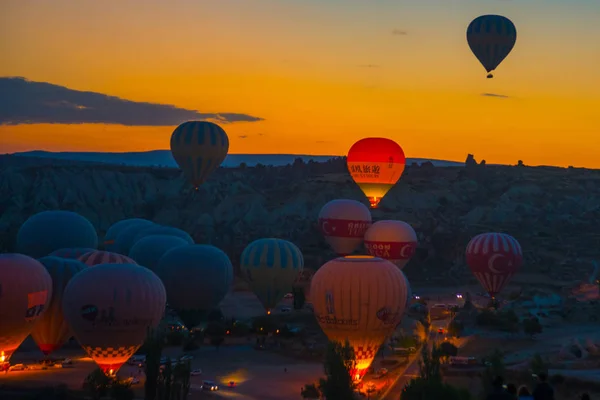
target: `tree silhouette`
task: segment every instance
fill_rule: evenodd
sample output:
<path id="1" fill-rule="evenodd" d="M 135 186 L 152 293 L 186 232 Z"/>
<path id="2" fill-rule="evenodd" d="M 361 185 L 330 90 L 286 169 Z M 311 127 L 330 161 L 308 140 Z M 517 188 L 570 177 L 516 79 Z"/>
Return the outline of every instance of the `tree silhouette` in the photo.
<path id="1" fill-rule="evenodd" d="M 339 342 L 330 341 L 326 350 L 324 367 L 326 377 L 321 379 L 319 385 L 319 389 L 326 400 L 351 399 L 354 397 L 354 389 L 355 387 L 352 374 L 355 369 L 356 361 L 354 351 L 347 340 L 344 345 Z"/>

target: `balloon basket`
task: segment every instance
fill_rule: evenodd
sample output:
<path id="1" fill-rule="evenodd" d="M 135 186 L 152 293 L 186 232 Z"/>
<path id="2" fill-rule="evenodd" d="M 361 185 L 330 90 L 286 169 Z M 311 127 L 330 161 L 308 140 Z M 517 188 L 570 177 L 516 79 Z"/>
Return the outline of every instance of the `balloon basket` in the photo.
<path id="1" fill-rule="evenodd" d="M 492 75 L 491 73 L 487 75 L 487 79 L 489 79 L 493 78 L 493 73 Z"/>

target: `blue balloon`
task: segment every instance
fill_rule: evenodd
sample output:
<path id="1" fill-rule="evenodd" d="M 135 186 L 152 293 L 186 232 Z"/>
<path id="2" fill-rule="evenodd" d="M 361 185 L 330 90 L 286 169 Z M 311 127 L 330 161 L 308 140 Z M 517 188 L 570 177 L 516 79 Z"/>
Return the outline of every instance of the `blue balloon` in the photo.
<path id="1" fill-rule="evenodd" d="M 94 226 L 84 217 L 74 212 L 68 211 L 45 211 L 36 214 L 28 218 L 20 228 L 17 234 L 16 246 L 19 253 L 25 254 L 35 258 L 43 257 L 59 249 L 79 247 L 97 249 L 98 245 L 98 237 Z"/>
<path id="2" fill-rule="evenodd" d="M 80 259 L 78 258 L 87 253 L 95 251 L 97 249 L 87 248 L 65 248 L 61 249 L 51 252 L 49 256 L 62 258 L 65 259 Z"/>
<path id="3" fill-rule="evenodd" d="M 124 255 L 130 254 L 131 247 L 135 244 L 137 235 L 144 230 L 158 225 L 154 224 L 150 225 L 143 223 L 135 223 L 128 226 L 119 233 L 116 238 L 114 244 L 116 248 L 112 251 Z"/>
<path id="4" fill-rule="evenodd" d="M 142 238 L 135 243 L 129 252 L 129 256 L 140 265 L 145 267 L 153 271 L 155 271 L 161 257 L 168 251 L 176 247 L 185 246 L 189 244 L 187 241 L 179 237 L 168 235 L 149 235 Z"/>
<path id="5" fill-rule="evenodd" d="M 110 226 L 105 235 L 103 243 L 104 247 L 107 251 L 116 252 L 118 251 L 116 243 L 116 239 L 121 232 L 127 228 L 135 225 L 154 226 L 155 224 L 149 220 L 138 218 L 127 219 L 121 220 L 117 222 Z"/>
<path id="6" fill-rule="evenodd" d="M 155 225 L 139 232 L 134 239 L 133 244 L 137 243 L 141 238 L 152 235 L 167 235 L 176 237 L 180 238 L 184 240 L 189 244 L 194 244 L 192 237 L 186 232 L 180 229 L 167 226 Z"/>

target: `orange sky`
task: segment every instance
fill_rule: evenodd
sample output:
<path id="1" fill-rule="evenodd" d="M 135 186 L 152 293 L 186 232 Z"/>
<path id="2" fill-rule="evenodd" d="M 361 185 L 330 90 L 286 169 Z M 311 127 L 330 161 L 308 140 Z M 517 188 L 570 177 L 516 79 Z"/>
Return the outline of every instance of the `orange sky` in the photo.
<path id="1" fill-rule="evenodd" d="M 10 40 L 0 41 L 0 76 L 18 76 L 75 89 L 107 94 L 134 101 L 167 104 L 203 112 L 234 112 L 260 117 L 265 121 L 223 124 L 231 139 L 230 153 L 275 153 L 344 154 L 355 140 L 365 136 L 387 136 L 399 142 L 409 157 L 425 157 L 463 161 L 469 152 L 489 163 L 517 163 L 600 167 L 600 75 L 596 72 L 600 61 L 600 2 L 540 0 L 521 2 L 470 0 L 377 1 L 257 0 L 181 1 L 171 2 L 147 1 L 142 8 L 136 1 L 110 2 L 56 0 L 52 2 L 7 0 L 1 4 L 0 35 Z M 0 126 L 0 153 L 40 149 L 56 151 L 141 151 L 167 147 L 174 126 L 151 127 L 96 124 L 35 124 Z M 494 12 L 512 18 L 520 33 L 514 50 L 496 71 L 494 80 L 485 79 L 485 73 L 465 42 L 465 28 L 475 16 Z M 485 93 L 503 94 L 508 98 L 481 96 Z M 406 31 L 405 35 L 392 34 L 394 30 Z"/>

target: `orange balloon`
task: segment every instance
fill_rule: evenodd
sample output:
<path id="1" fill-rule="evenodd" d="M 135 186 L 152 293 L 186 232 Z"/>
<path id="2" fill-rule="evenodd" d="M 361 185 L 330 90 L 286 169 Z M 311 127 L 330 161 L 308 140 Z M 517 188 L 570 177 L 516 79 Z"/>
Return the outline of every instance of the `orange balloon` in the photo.
<path id="1" fill-rule="evenodd" d="M 36 260 L 28 256 L 20 254 L 1 254 L 0 259 L 0 366 L 9 361 L 12 354 L 20 345 L 30 333 L 35 324 L 44 314 L 50 302 L 52 295 L 52 278 L 43 265 Z"/>
<path id="2" fill-rule="evenodd" d="M 405 156 L 401 147 L 395 141 L 385 138 L 377 138 L 374 137 L 362 139 L 356 142 L 350 149 L 347 156 L 347 167 L 353 179 L 358 185 L 369 200 L 371 207 L 376 208 L 380 201 L 385 195 L 396 183 L 400 179 L 405 167 Z"/>
<path id="3" fill-rule="evenodd" d="M 356 358 L 356 370 L 351 372 L 355 379 L 360 380 L 368 370 L 380 346 L 401 320 L 407 304 L 408 283 L 403 273 L 391 262 L 371 256 L 348 256 L 335 259 L 323 265 L 313 276 L 310 292 L 316 319 L 324 332 L 330 340 L 342 342 L 348 341 L 354 350 Z"/>
<path id="4" fill-rule="evenodd" d="M 63 295 L 63 313 L 80 344 L 88 354 L 107 375 L 113 375 L 134 354 L 144 341 L 149 330 L 157 326 L 164 314 L 166 303 L 166 291 L 160 279 L 150 270 L 141 266 L 130 264 L 101 264 L 84 270 L 74 275 L 67 285 Z"/>

